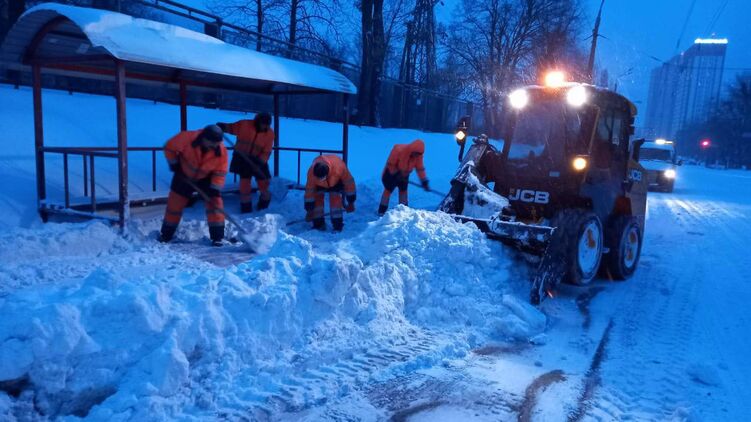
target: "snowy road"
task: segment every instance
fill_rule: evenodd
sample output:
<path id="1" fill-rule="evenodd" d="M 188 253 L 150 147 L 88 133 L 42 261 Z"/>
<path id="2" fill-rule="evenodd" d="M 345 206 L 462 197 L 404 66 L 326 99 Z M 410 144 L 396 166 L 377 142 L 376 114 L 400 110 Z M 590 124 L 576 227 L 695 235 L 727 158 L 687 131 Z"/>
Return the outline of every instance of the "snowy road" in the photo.
<path id="1" fill-rule="evenodd" d="M 751 319 L 747 303 L 751 296 L 751 259 L 748 252 L 751 238 L 751 175 L 746 172 L 720 171 L 688 166 L 681 169 L 681 178 L 674 193 L 650 193 L 646 239 L 640 269 L 628 282 L 600 281 L 588 288 L 564 288 L 559 297 L 543 305 L 550 322 L 545 336 L 536 343 L 497 343 L 477 347 L 465 358 L 446 361 L 437 367 L 424 368 L 408 375 L 373 384 L 306 414 L 311 421 L 320 418 L 339 420 L 366 419 L 371 406 L 381 409 L 394 420 L 707 420 L 744 420 L 751 411 L 751 365 L 746 364 L 751 351 L 748 329 Z"/>

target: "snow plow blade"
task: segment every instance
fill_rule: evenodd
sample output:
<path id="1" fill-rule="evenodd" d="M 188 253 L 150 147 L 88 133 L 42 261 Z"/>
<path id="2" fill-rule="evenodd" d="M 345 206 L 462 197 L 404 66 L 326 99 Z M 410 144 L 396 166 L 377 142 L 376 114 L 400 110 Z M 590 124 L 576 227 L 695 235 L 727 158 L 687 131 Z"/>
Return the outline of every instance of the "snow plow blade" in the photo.
<path id="1" fill-rule="evenodd" d="M 537 270 L 533 279 L 530 294 L 530 302 L 535 305 L 540 304 L 545 297 L 552 296 L 552 289 L 559 284 L 565 272 L 563 264 L 564 260 L 560 246 L 551 241 L 555 228 L 547 226 L 528 224 L 512 221 L 505 221 L 499 216 L 488 219 L 481 219 L 458 215 L 452 216 L 460 222 L 472 222 L 489 238 L 500 241 L 526 252 L 541 256 Z"/>
<path id="2" fill-rule="evenodd" d="M 546 226 L 528 224 L 512 221 L 505 221 L 499 216 L 488 219 L 482 219 L 470 217 L 462 215 L 451 215 L 456 219 L 462 222 L 472 222 L 483 232 L 490 238 L 510 244 L 522 250 L 540 255 L 546 250 L 551 238 L 554 228 Z"/>

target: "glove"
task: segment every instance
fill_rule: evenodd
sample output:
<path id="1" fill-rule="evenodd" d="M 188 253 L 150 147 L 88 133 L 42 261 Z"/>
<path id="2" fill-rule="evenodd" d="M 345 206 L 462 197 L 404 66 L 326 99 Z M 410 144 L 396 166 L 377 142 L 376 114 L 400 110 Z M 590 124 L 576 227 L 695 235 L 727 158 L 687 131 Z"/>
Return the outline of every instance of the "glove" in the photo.
<path id="1" fill-rule="evenodd" d="M 347 204 L 344 210 L 348 213 L 354 212 L 355 208 L 355 206 L 356 194 L 346 195 Z"/>
<path id="2" fill-rule="evenodd" d="M 422 188 L 426 191 L 429 191 L 430 189 L 429 185 L 429 181 L 426 179 L 421 181 Z"/>
<path id="3" fill-rule="evenodd" d="M 226 131 L 228 124 L 223 122 L 217 122 L 216 124 L 223 132 L 227 132 Z"/>
<path id="4" fill-rule="evenodd" d="M 177 173 L 180 171 L 180 167 L 179 162 L 174 162 L 176 163 L 169 164 L 169 168 L 171 172 L 176 173 Z"/>

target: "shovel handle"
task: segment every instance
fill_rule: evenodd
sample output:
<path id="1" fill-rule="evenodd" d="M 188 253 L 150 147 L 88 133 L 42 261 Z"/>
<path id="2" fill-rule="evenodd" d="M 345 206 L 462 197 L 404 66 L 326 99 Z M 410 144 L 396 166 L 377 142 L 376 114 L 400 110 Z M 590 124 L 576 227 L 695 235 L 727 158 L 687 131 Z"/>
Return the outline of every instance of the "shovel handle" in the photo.
<path id="1" fill-rule="evenodd" d="M 248 231 L 243 228 L 232 215 L 228 213 L 222 208 L 217 208 L 217 212 L 218 211 L 232 224 L 242 233 L 247 236 L 249 235 Z M 193 188 L 202 198 L 206 203 L 210 202 L 210 198 L 198 185 L 188 178 L 184 176 L 181 176 L 185 182 Z"/>

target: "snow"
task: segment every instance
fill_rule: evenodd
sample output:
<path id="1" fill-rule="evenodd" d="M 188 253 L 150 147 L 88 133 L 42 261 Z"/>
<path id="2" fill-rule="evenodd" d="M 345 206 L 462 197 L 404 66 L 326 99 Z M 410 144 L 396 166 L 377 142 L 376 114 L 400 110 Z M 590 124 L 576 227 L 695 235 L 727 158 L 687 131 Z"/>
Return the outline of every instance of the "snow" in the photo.
<path id="1" fill-rule="evenodd" d="M 480 183 L 479 179 L 471 172 L 467 172 L 467 180 L 464 201 L 463 215 L 476 218 L 489 218 L 496 215 L 509 205 L 508 200 L 504 197 L 497 194 L 487 187 Z"/>
<path id="2" fill-rule="evenodd" d="M 141 253 L 165 257 L 170 247 L 157 245 L 142 233 L 131 233 L 128 244 L 114 249 L 108 241 L 82 250 L 61 247 L 74 241 L 84 243 L 91 237 L 119 238 L 114 230 L 98 222 L 83 224 L 83 231 L 70 227 L 50 240 L 58 260 L 62 251 L 69 250 L 69 260 L 95 254 L 104 265 L 84 276 L 57 280 L 40 289 L 33 285 L 8 292 L 0 301 L 3 314 L 13 316 L 0 321 L 1 357 L 0 382 L 27 377 L 32 387 L 23 393 L 35 400 L 41 413 L 57 416 L 88 412 L 92 419 L 139 418 L 155 414 L 175 417 L 188 410 L 183 407 L 201 398 L 205 406 L 189 410 L 195 416 L 208 415 L 217 409 L 263 405 L 262 399 L 282 387 L 277 383 L 329 356 L 353 352 L 397 339 L 439 333 L 436 347 L 400 370 L 419 368 L 433 362 L 464 355 L 475 343 L 493 339 L 532 337 L 545 329 L 545 318 L 537 310 L 510 295 L 508 260 L 475 228 L 455 222 L 445 215 L 399 207 L 352 238 L 339 242 L 337 255 L 318 253 L 310 242 L 282 231 L 268 253 L 229 269 L 196 270 L 186 260 L 152 274 L 127 273 L 126 269 Z M 26 252 L 5 268 L 10 277 L 23 276 L 29 265 L 40 264 L 44 257 Z M 303 394 L 291 398 L 289 406 L 308 406 L 316 400 Z M 30 243 L 35 241 L 24 228 L 12 233 Z M 444 253 L 458 258 L 449 263 L 439 259 Z M 335 387 L 324 388 L 323 394 L 335 394 Z M 146 402 L 149 407 L 134 406 Z"/>
<path id="3" fill-rule="evenodd" d="M 173 246 L 153 242 L 161 220 L 161 209 L 139 211 L 125 236 L 101 221 L 41 224 L 35 210 L 30 90 L 0 87 L 0 126 L 11 140 L 0 152 L 0 204 L 0 314 L 0 420 L 56 419 L 73 420 L 384 420 L 390 418 L 416 420 L 515 420 L 526 414 L 534 420 L 740 420 L 751 411 L 747 397 L 751 370 L 747 363 L 751 342 L 744 332 L 751 322 L 746 303 L 749 293 L 748 239 L 751 235 L 751 177 L 748 172 L 683 166 L 673 194 L 650 193 L 642 262 L 633 279 L 615 284 L 602 279 L 587 287 L 564 286 L 539 308 L 528 305 L 530 270 L 523 256 L 483 236 L 476 228 L 432 211 L 442 197 L 412 188 L 409 207 L 393 206 L 382 219 L 375 214 L 381 191 L 380 172 L 391 145 L 419 138 L 426 140 L 426 168 L 434 189 L 447 189 L 458 165 L 452 135 L 351 127 L 351 167 L 358 184 L 357 212 L 346 215 L 343 233 L 317 232 L 303 222 L 302 193 L 274 187 L 274 199 L 267 213 L 244 214 L 241 223 L 257 236 L 262 255 L 247 257 L 226 246 L 233 259 L 221 265 L 205 259 L 201 252 L 207 236 L 202 205 L 187 210 Z M 114 128 L 112 98 L 45 91 L 45 131 L 51 144 L 111 145 Z M 129 99 L 129 133 L 133 145 L 156 145 L 173 134 L 179 120 L 175 106 Z M 282 145 L 337 146 L 341 125 L 285 118 L 281 123 Z M 150 193 L 150 157 L 132 156 L 132 191 Z M 189 108 L 190 126 L 241 118 L 243 113 Z M 282 174 L 294 178 L 296 164 L 283 156 Z M 103 164 L 101 188 L 104 193 L 113 175 Z M 61 183 L 52 178 L 47 183 L 51 195 L 59 195 Z M 160 166 L 159 189 L 166 189 L 169 174 Z M 227 196 L 228 211 L 237 210 L 237 198 Z M 59 163 L 50 162 L 48 173 L 59 172 Z"/>
<path id="4" fill-rule="evenodd" d="M 20 19 L 20 24 L 38 14 L 52 12 L 56 15 L 65 16 L 79 26 L 94 47 L 101 47 L 117 58 L 128 61 L 250 79 L 277 82 L 303 87 L 352 94 L 356 93 L 356 88 L 345 76 L 328 68 L 273 56 L 225 43 L 218 39 L 180 27 L 108 11 L 53 3 L 43 3 L 28 10 Z"/>
<path id="5" fill-rule="evenodd" d="M 43 224 L 27 215 L 35 209 L 33 189 L 4 186 L 0 194 L 8 220 L 0 235 L 0 312 L 13 317 L 0 321 L 0 385 L 23 385 L 17 399 L 0 393 L 0 413 L 23 418 L 25 408 L 53 417 L 78 416 L 94 420 L 187 419 L 246 414 L 264 415 L 310 408 L 331 397 L 340 397 L 371 379 L 387 379 L 468 355 L 471 348 L 488 341 L 523 340 L 540 335 L 546 328 L 546 317 L 517 296 L 526 294 L 525 270 L 514 267 L 502 245 L 488 240 L 472 225 L 461 224 L 444 214 L 397 205 L 379 220 L 375 214 L 380 193 L 380 166 L 373 155 L 387 156 L 390 145 L 420 137 L 427 142 L 426 165 L 431 179 L 445 185 L 454 173 L 451 135 L 354 127 L 351 132 L 352 168 L 358 183 L 358 213 L 347 215 L 344 234 L 310 232 L 307 224 L 284 224 L 302 216 L 302 192 L 275 192 L 270 214 L 254 214 L 241 220 L 244 227 L 259 235 L 262 254 L 228 267 L 211 265 L 176 247 L 204 242 L 206 229 L 200 207 L 188 210 L 177 234 L 179 245 L 162 245 L 152 241 L 161 221 L 160 214 L 143 216 L 132 224 L 124 237 L 103 221 Z M 72 134 L 84 145 L 101 144 L 109 129 L 105 115 L 109 98 L 45 91 L 45 106 L 53 110 L 45 124 L 52 144 L 61 144 Z M 131 123 L 143 116 L 148 132 L 138 126 L 129 132 L 137 145 L 171 130 L 173 122 L 162 117 L 175 113 L 174 106 L 129 100 Z M 1 124 L 22 139 L 29 139 L 30 118 L 22 111 L 30 91 L 0 87 L 8 111 Z M 32 143 L 18 143 L 5 152 L 0 172 L 11 178 L 33 176 Z M 294 143 L 294 134 L 340 132 L 340 125 L 284 119 L 281 128 Z M 214 110 L 190 109 L 191 120 L 230 120 L 233 114 Z M 436 207 L 441 197 L 417 190 L 411 193 L 413 204 Z M 78 124 L 70 103 L 90 110 L 88 125 Z M 130 167 L 148 169 L 151 160 L 135 160 Z M 353 370 L 346 357 L 363 362 Z M 61 187 L 50 180 L 51 194 Z M 227 207 L 238 206 L 229 197 Z M 138 185 L 139 171 L 132 171 Z"/>

